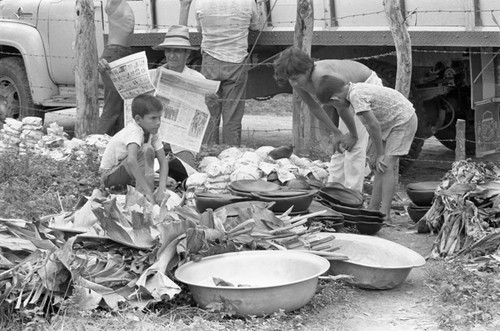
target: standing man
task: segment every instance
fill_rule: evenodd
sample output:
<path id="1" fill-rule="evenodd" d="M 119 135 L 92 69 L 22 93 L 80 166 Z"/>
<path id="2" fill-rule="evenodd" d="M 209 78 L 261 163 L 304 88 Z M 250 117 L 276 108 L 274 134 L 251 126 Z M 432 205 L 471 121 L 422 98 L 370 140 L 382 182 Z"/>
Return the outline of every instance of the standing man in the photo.
<path id="1" fill-rule="evenodd" d="M 107 134 L 112 136 L 124 127 L 124 102 L 115 87 L 108 74 L 109 63 L 126 56 L 132 54 L 130 46 L 131 37 L 134 31 L 135 21 L 134 13 L 126 0 L 108 0 L 106 4 L 105 11 L 108 16 L 109 31 L 108 40 L 98 64 L 98 69 L 101 74 L 101 78 L 104 86 L 104 104 L 102 113 L 99 120 L 97 133 L 102 134 Z"/>
<path id="2" fill-rule="evenodd" d="M 219 126 L 222 117 L 222 143 L 237 146 L 241 143 L 241 124 L 245 106 L 246 87 L 248 75 L 248 30 L 258 30 L 261 26 L 255 0 L 197 0 L 195 12 L 199 30 L 202 34 L 201 52 L 203 57 L 201 73 L 208 79 L 221 81 L 219 92 L 220 101 L 217 106 L 211 108 L 212 125 L 207 130 L 211 131 L 210 143 L 219 144 Z M 191 0 L 181 0 L 181 12 L 186 4 L 190 4 Z"/>
<path id="3" fill-rule="evenodd" d="M 334 149 L 330 164 L 328 181 L 341 183 L 348 188 L 356 190 L 362 193 L 365 174 L 367 148 L 369 137 L 367 131 L 358 118 L 353 116 L 349 117 L 346 122 L 338 116 L 337 109 L 330 105 L 322 107 L 316 98 L 320 79 L 327 74 L 348 82 L 363 82 L 375 85 L 382 85 L 382 81 L 373 71 L 363 64 L 355 61 L 334 59 L 315 61 L 306 53 L 295 47 L 291 47 L 282 52 L 280 56 L 274 63 L 275 79 L 280 86 L 288 82 L 306 104 L 313 115 L 318 118 L 323 129 L 333 133 L 334 139 Z M 339 149 L 340 139 L 344 140 L 342 146 L 345 150 Z M 337 103 L 334 107 L 341 107 Z"/>

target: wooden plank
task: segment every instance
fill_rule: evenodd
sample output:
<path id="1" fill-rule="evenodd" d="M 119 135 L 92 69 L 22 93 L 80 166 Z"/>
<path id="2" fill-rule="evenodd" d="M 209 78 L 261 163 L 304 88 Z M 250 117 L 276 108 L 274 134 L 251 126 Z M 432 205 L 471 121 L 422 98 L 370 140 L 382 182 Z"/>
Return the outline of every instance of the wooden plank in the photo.
<path id="1" fill-rule="evenodd" d="M 293 135 L 295 150 L 296 154 L 308 154 L 309 151 L 312 144 L 311 139 L 315 136 L 315 132 L 314 126 L 319 127 L 318 122 L 309 111 L 304 103 L 298 95 L 294 91 L 293 100 Z M 297 0 L 297 14 L 294 35 L 293 45 L 301 49 L 308 54 L 311 54 L 311 49 L 313 34 L 314 23 L 313 0 Z"/>
<path id="2" fill-rule="evenodd" d="M 401 12 L 399 0 L 385 0 L 385 10 L 387 19 L 389 23 L 397 54 L 397 72 L 395 89 L 402 93 L 406 97 L 408 98 L 411 86 L 412 66 L 412 62 L 411 39 Z"/>
<path id="3" fill-rule="evenodd" d="M 97 65 L 98 59 L 94 20 L 94 6 L 92 0 L 77 0 L 75 8 L 75 23 L 76 35 L 75 48 L 76 60 L 75 77 L 77 116 L 75 126 L 75 137 L 81 138 L 94 132 L 99 114 L 98 103 L 98 74 Z"/>
<path id="4" fill-rule="evenodd" d="M 455 157 L 455 161 L 464 160 L 466 159 L 466 153 L 465 134 L 466 124 L 465 120 L 461 119 L 458 119 L 456 123 L 456 142 Z"/>

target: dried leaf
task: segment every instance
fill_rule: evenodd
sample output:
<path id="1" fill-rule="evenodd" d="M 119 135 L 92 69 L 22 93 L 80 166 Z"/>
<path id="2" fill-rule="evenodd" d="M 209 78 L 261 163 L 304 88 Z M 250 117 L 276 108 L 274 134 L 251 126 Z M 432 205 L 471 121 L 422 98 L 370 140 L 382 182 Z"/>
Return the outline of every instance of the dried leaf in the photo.
<path id="1" fill-rule="evenodd" d="M 35 245 L 29 240 L 15 237 L 4 233 L 0 233 L 0 248 L 5 248 L 14 251 L 22 251 L 33 252 L 37 249 Z"/>

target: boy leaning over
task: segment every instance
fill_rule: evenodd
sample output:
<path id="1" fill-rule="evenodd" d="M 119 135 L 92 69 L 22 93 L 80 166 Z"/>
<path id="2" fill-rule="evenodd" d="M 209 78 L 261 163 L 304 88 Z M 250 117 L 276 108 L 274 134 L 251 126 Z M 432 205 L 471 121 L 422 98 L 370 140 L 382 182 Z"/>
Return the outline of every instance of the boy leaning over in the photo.
<path id="1" fill-rule="evenodd" d="M 151 203 L 160 204 L 164 198 L 168 173 L 168 163 L 158 131 L 161 123 L 162 109 L 162 104 L 157 98 L 149 94 L 143 94 L 134 98 L 131 107 L 134 120 L 112 137 L 105 150 L 101 162 L 100 169 L 105 187 L 128 185 L 137 185 L 138 190 L 142 192 Z M 160 167 L 160 176 L 158 189 L 154 192 L 154 160 L 156 154 Z"/>
<path id="2" fill-rule="evenodd" d="M 360 117 L 361 121 L 366 128 L 372 141 L 372 145 L 369 152 L 370 164 L 375 173 L 372 195 L 369 206 L 370 209 L 379 210 L 386 215 L 386 220 L 390 223 L 390 209 L 395 189 L 398 183 L 399 157 L 407 154 L 411 146 L 417 127 L 417 118 L 412 103 L 399 92 L 391 88 L 363 83 L 350 83 L 333 76 L 325 76 L 320 79 L 317 95 L 320 103 L 331 104 L 337 108 L 341 117 L 352 117 L 351 112 L 344 110 L 351 105 L 355 114 Z"/>

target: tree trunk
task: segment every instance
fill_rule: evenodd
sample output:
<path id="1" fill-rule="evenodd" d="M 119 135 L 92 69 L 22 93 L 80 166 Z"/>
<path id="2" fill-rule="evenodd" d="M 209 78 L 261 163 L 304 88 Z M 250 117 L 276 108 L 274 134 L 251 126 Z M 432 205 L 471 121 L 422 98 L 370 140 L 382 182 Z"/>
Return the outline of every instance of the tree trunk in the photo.
<path id="1" fill-rule="evenodd" d="M 395 89 L 402 93 L 406 97 L 408 98 L 410 92 L 412 71 L 412 63 L 411 40 L 404 21 L 399 4 L 399 0 L 385 0 L 384 6 L 387 19 L 389 23 L 397 54 L 397 71 Z"/>
<path id="2" fill-rule="evenodd" d="M 94 132 L 99 114 L 98 101 L 98 75 L 97 64 L 98 60 L 95 34 L 94 15 L 94 4 L 92 0 L 76 0 L 76 18 L 75 23 L 76 37 L 75 48 L 76 60 L 75 77 L 76 99 L 76 110 L 75 137 L 81 138 Z"/>
<path id="3" fill-rule="evenodd" d="M 295 152 L 299 154 L 304 154 L 308 153 L 312 145 L 312 140 L 316 135 L 317 128 L 319 128 L 319 123 L 308 110 L 307 107 L 298 95 L 294 92 L 293 99 L 293 141 L 295 148 Z M 313 0 L 297 0 L 297 13 L 294 34 L 294 41 L 293 45 L 301 49 L 310 55 L 313 35 L 314 20 L 313 7 Z"/>

